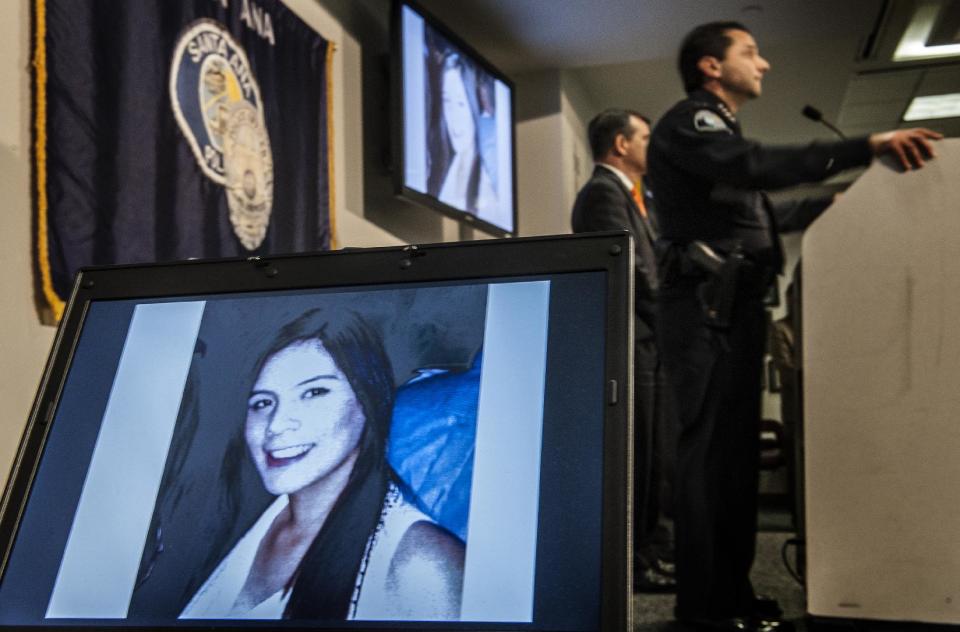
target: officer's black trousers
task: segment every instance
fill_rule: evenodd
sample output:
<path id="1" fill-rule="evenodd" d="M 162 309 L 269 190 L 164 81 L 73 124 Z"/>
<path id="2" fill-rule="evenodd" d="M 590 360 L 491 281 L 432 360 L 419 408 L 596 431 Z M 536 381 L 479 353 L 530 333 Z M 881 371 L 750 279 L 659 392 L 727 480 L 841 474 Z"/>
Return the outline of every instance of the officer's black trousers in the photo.
<path id="1" fill-rule="evenodd" d="M 677 616 L 723 618 L 749 615 L 755 597 L 748 576 L 754 557 L 756 541 L 762 360 L 765 342 L 765 315 L 759 291 L 738 294 L 729 329 L 724 334 L 706 325 L 695 287 L 664 289 L 661 293 L 657 332 L 669 386 L 674 390 L 679 420 L 674 510 L 677 575 Z"/>

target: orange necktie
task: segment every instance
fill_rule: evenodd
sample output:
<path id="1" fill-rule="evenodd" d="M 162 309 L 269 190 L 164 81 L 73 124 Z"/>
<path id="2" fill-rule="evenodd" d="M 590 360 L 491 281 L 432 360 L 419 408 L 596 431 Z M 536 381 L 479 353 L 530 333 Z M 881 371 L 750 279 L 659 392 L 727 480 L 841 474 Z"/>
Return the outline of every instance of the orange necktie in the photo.
<path id="1" fill-rule="evenodd" d="M 644 201 L 643 196 L 639 184 L 635 183 L 631 191 L 632 196 L 637 206 L 642 217 L 645 219 L 647 218 L 647 212 Z"/>

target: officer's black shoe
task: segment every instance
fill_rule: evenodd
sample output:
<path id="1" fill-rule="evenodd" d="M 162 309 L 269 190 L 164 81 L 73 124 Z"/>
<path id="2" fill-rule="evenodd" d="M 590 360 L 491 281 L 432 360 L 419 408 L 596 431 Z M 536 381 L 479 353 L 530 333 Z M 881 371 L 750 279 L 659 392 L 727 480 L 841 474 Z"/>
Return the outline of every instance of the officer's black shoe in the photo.
<path id="1" fill-rule="evenodd" d="M 693 632 L 795 632 L 794 624 L 777 619 L 771 619 L 736 617 L 734 618 L 702 618 L 678 618 L 684 629 Z"/>
<path id="2" fill-rule="evenodd" d="M 750 628 L 755 632 L 795 632 L 795 626 L 791 622 L 782 620 L 780 617 L 758 617 L 756 616 L 751 618 L 751 622 L 754 627 Z"/>
<path id="3" fill-rule="evenodd" d="M 774 620 L 779 619 L 783 616 L 783 612 L 776 599 L 761 595 L 757 595 L 754 600 L 753 605 L 753 615 L 757 618 Z"/>
<path id="4" fill-rule="evenodd" d="M 680 629 L 684 632 L 745 632 L 749 630 L 748 623 L 749 619 L 739 618 L 719 619 L 706 618 L 702 619 L 696 618 L 679 618 Z"/>
<path id="5" fill-rule="evenodd" d="M 676 570 L 675 563 L 658 557 L 655 559 L 654 564 L 655 568 L 661 573 L 666 575 L 675 576 Z"/>
<path id="6" fill-rule="evenodd" d="M 676 588 L 676 580 L 672 575 L 664 574 L 654 568 L 647 568 L 643 569 L 637 569 L 634 574 L 634 592 L 645 593 L 666 593 L 675 592 Z"/>

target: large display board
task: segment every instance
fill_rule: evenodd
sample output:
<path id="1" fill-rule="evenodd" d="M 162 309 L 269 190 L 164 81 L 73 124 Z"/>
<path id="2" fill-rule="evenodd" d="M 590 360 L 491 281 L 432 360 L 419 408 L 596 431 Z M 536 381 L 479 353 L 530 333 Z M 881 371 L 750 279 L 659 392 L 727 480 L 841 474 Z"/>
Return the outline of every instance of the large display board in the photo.
<path id="1" fill-rule="evenodd" d="M 803 243 L 804 402 L 806 447 L 805 451 L 808 612 L 817 616 L 960 624 L 960 600 L 955 592 L 960 571 L 960 551 L 955 540 L 960 527 L 960 504 L 955 493 L 960 476 L 960 399 L 957 386 L 960 381 L 960 262 L 957 245 L 960 235 L 960 181 L 960 140 L 938 142 L 938 158 L 916 173 L 897 174 L 885 164 L 875 163 L 806 233 Z"/>

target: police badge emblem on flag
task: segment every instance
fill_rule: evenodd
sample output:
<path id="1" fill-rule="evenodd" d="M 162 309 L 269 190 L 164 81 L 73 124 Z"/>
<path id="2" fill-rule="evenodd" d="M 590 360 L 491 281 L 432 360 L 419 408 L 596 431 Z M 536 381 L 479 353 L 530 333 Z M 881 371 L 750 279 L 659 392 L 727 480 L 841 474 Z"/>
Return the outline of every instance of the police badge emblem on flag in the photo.
<path id="1" fill-rule="evenodd" d="M 248 250 L 256 250 L 264 240 L 269 223 L 273 199 L 273 163 L 259 88 L 245 53 L 223 25 L 211 19 L 199 19 L 188 26 L 178 40 L 171 63 L 169 83 L 171 104 L 180 129 L 189 142 L 200 168 L 207 177 L 224 188 L 228 204 L 230 222 L 239 241 Z"/>
<path id="2" fill-rule="evenodd" d="M 329 249 L 332 238 L 332 63 L 335 47 L 280 0 L 198 0 L 191 2 L 144 0 L 35 0 L 33 80 L 36 196 L 34 226 L 38 313 L 45 322 L 57 321 L 72 291 L 76 272 L 84 266 L 284 254 Z M 103 25 L 92 30 L 77 25 Z"/>

